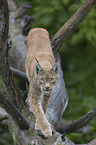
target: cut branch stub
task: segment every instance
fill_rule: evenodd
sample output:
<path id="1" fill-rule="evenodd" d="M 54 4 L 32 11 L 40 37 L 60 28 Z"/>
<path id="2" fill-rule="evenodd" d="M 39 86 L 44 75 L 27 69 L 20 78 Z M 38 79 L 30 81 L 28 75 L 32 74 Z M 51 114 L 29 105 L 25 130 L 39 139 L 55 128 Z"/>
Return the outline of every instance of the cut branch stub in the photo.
<path id="1" fill-rule="evenodd" d="M 72 30 L 76 28 L 78 26 L 88 13 L 92 7 L 96 2 L 96 0 L 86 0 L 82 5 L 72 17 L 64 24 L 61 28 L 54 36 L 52 40 L 52 45 L 53 51 L 54 53 L 58 52 L 63 42 Z"/>

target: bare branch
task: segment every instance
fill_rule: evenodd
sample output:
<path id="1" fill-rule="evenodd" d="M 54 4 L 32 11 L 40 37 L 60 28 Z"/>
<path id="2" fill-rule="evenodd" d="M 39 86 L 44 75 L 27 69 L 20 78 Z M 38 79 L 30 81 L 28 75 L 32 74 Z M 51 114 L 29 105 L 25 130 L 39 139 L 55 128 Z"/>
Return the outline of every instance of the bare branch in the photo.
<path id="1" fill-rule="evenodd" d="M 22 98 L 24 101 L 25 103 L 25 99 L 26 100 L 28 96 L 27 97 L 28 90 L 27 90 L 22 94 Z"/>
<path id="2" fill-rule="evenodd" d="M 24 80 L 24 81 L 28 82 L 26 75 L 26 73 L 22 72 L 21 71 L 14 68 L 10 67 L 10 69 L 14 77 Z"/>
<path id="3" fill-rule="evenodd" d="M 10 114 L 10 115 L 16 123 L 20 129 L 24 130 L 28 130 L 29 128 L 29 122 L 27 122 L 27 121 L 20 112 L 10 100 L 0 91 L 0 103 L 1 107 L 5 109 L 8 114 Z"/>
<path id="4" fill-rule="evenodd" d="M 85 134 L 89 132 L 90 128 L 90 124 L 89 123 L 85 125 L 80 128 L 74 132 L 78 133 L 82 133 Z M 62 118 L 60 122 L 60 126 L 66 126 L 73 123 L 74 120 L 67 120 Z"/>
<path id="5" fill-rule="evenodd" d="M 74 132 L 86 124 L 96 116 L 96 105 L 94 108 L 85 115 L 78 120 L 77 120 L 70 124 L 66 126 L 62 126 L 61 124 L 61 126 L 57 125 L 57 127 L 55 129 L 62 134 L 68 134 L 72 132 Z"/>
<path id="6" fill-rule="evenodd" d="M 8 52 L 9 46 L 7 41 L 8 37 L 9 24 L 9 20 L 8 7 L 7 0 L 1 0 L 0 3 L 0 4 L 1 22 L 0 20 L 1 24 L 0 27 L 1 25 L 0 32 L 1 30 L 0 37 L 0 75 L 2 79 L 7 92 L 8 96 L 10 100 L 11 101 L 17 106 L 19 106 L 19 100 L 21 104 L 22 102 L 20 93 L 13 80 L 10 69 L 9 64 L 8 56 Z"/>
<path id="7" fill-rule="evenodd" d="M 82 5 L 72 17 L 64 24 L 61 28 L 54 36 L 52 40 L 52 45 L 53 51 L 55 54 L 58 50 L 59 51 L 60 48 L 63 42 L 72 30 L 76 28 L 78 26 L 88 13 L 92 7 L 93 7 L 96 2 L 96 0 L 85 0 L 85 1 Z"/>
<path id="8" fill-rule="evenodd" d="M 25 16 L 26 12 L 27 14 L 28 9 L 32 8 L 31 7 L 29 4 L 25 3 L 24 3 L 21 5 L 20 6 L 15 13 L 15 18 L 19 18 Z"/>
<path id="9" fill-rule="evenodd" d="M 5 85 L 8 93 L 12 94 L 12 97 L 10 94 L 9 98 L 10 96 L 10 101 L 11 99 L 14 103 L 15 105 L 16 103 L 16 99 L 15 101 L 14 93 L 12 89 L 12 84 L 11 86 L 9 85 L 13 83 L 10 83 L 11 78 L 10 75 L 8 60 L 8 53 L 7 55 L 8 51 L 8 47 L 7 42 L 8 36 L 9 24 L 9 20 L 8 7 L 7 0 L 1 0 L 0 2 L 0 6 L 1 20 L 0 19 L 1 24 L 0 27 L 1 25 L 0 32 L 1 30 L 0 35 L 0 74 Z M 10 90 L 9 87 L 6 86 L 10 86 Z"/>
<path id="10" fill-rule="evenodd" d="M 6 41 L 8 37 L 9 23 L 8 24 L 9 20 L 9 18 L 8 11 L 9 13 L 8 7 L 7 0 L 0 0 L 0 50 L 1 52 L 4 46 L 4 49 L 7 45 L 7 41 Z M 6 12 L 5 10 L 6 8 Z"/>
<path id="11" fill-rule="evenodd" d="M 1 115 L 0 118 L 0 122 L 2 122 L 4 120 L 8 119 L 8 115 Z"/>
<path id="12" fill-rule="evenodd" d="M 26 15 L 25 18 L 25 19 L 27 22 L 27 24 L 23 27 L 22 32 L 23 35 L 26 36 L 28 35 L 28 33 L 32 28 L 32 26 L 34 22 L 34 18 L 31 16 Z"/>
<path id="13" fill-rule="evenodd" d="M 90 142 L 86 145 L 96 145 L 96 138 L 94 139 Z"/>
<path id="14" fill-rule="evenodd" d="M 78 145 L 96 145 L 96 138 L 94 139 L 90 142 L 87 144 L 75 144 Z"/>

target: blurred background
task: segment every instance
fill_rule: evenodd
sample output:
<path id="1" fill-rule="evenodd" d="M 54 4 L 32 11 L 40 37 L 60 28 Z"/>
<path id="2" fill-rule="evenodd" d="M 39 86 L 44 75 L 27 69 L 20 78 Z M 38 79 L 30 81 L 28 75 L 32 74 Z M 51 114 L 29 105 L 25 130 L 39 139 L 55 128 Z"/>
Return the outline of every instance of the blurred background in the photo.
<path id="1" fill-rule="evenodd" d="M 96 105 L 96 93 L 95 95 L 96 89 L 96 4 L 91 10 L 83 21 L 68 37 L 64 42 L 59 52 L 60 52 L 61 59 L 62 69 L 64 73 L 64 79 L 68 94 L 69 101 L 68 106 L 63 116 L 64 119 L 73 120 L 79 119 L 79 118 L 85 114 L 90 110 Z M 48 30 L 51 40 L 54 35 L 62 26 L 78 9 L 84 1 L 85 0 L 78 0 L 80 1 L 74 0 L 46 0 L 48 1 L 42 0 L 20 0 L 16 2 L 18 6 L 23 2 L 26 2 L 32 6 L 32 7 L 29 12 L 29 15 L 33 16 L 35 20 L 34 25 L 33 23 L 33 28 L 38 27 L 42 27 Z M 66 136 L 75 143 L 79 143 L 77 144 L 84 143 L 82 144 L 87 143 L 91 140 L 96 137 L 96 119 L 93 119 L 90 123 L 90 130 L 87 134 L 77 133 L 72 133 L 68 135 Z M 1 81 L 0 82 L 0 89 L 4 91 L 3 85 Z M 6 142 L 5 145 L 7 145 Z"/>

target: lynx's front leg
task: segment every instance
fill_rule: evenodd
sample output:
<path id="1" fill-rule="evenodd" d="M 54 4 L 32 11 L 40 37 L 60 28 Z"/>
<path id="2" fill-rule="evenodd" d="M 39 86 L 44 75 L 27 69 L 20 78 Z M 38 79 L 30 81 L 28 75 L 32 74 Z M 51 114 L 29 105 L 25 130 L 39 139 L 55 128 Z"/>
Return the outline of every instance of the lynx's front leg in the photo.
<path id="1" fill-rule="evenodd" d="M 38 98 L 40 98 L 40 96 L 36 96 L 39 94 L 34 94 L 33 91 L 34 93 L 33 88 L 30 84 L 29 88 L 29 92 L 28 103 L 29 101 L 31 111 L 33 112 L 40 126 L 39 126 L 41 130 L 45 137 L 49 137 L 52 136 L 52 130 L 50 125 L 43 111 L 40 103 Z"/>
<path id="2" fill-rule="evenodd" d="M 43 99 L 41 101 L 42 106 L 41 106 L 45 115 L 46 115 L 46 111 L 47 111 L 49 101 L 51 94 L 51 93 L 47 94 L 43 94 Z M 36 128 L 38 131 L 40 128 L 40 126 L 38 120 L 36 119 L 35 129 Z"/>
<path id="3" fill-rule="evenodd" d="M 42 105 L 44 112 L 45 115 L 48 107 L 49 101 L 51 95 L 51 91 L 50 93 L 46 94 L 48 93 L 44 93 L 42 103 Z"/>
<path id="4" fill-rule="evenodd" d="M 42 111 L 42 108 L 45 116 L 46 114 L 46 113 L 48 106 L 49 101 L 51 94 L 51 93 L 50 91 L 47 95 L 47 93 L 43 93 L 43 98 L 41 100 L 41 105 L 40 103 L 41 109 Z M 38 120 L 36 119 L 35 129 L 36 128 L 38 130 L 40 130 L 40 126 Z"/>

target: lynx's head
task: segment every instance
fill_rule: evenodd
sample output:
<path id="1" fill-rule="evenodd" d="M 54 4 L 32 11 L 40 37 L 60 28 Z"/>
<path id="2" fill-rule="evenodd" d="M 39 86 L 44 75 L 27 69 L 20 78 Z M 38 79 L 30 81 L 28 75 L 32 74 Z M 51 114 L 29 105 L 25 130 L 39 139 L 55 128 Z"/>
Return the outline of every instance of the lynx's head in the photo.
<path id="1" fill-rule="evenodd" d="M 45 67 L 44 68 L 39 65 L 41 64 L 37 63 L 36 68 L 36 75 L 37 73 L 36 78 L 36 83 L 37 85 L 41 90 L 42 91 L 45 93 L 50 93 L 52 90 L 53 86 L 57 83 L 58 79 L 58 77 L 59 77 L 57 73 L 58 73 L 58 65 L 56 64 L 51 68 L 49 69 Z"/>

